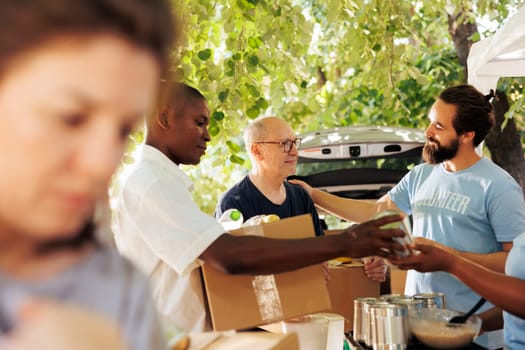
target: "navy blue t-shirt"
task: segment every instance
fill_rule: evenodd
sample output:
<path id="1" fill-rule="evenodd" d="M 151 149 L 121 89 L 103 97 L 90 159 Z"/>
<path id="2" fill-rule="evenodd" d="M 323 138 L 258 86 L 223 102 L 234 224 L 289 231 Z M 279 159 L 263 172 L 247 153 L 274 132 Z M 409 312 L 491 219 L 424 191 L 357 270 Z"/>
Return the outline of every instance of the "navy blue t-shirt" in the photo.
<path id="1" fill-rule="evenodd" d="M 275 204 L 262 194 L 247 176 L 239 182 L 221 196 L 215 211 L 215 217 L 219 219 L 223 212 L 232 208 L 238 209 L 242 214 L 245 220 L 257 215 L 263 215 L 275 214 L 282 218 L 284 218 L 306 214 L 311 214 L 315 230 L 316 236 L 323 236 L 323 229 L 313 202 L 309 195 L 302 187 L 285 182 L 286 198 L 284 202 L 279 205 Z"/>

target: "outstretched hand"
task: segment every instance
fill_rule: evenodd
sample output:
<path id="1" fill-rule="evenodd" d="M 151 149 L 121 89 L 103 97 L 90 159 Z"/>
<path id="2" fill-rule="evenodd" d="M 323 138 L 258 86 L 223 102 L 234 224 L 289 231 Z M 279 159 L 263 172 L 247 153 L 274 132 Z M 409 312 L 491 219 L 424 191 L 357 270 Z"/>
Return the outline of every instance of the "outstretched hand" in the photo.
<path id="1" fill-rule="evenodd" d="M 390 223 L 403 220 L 401 215 L 390 215 L 378 219 L 372 220 L 356 225 L 351 226 L 342 233 L 347 235 L 346 246 L 348 256 L 355 257 L 377 256 L 384 257 L 392 257 L 395 250 L 402 250 L 403 247 L 397 242 L 392 239 L 395 237 L 402 237 L 406 234 L 403 230 L 395 228 L 380 228 L 383 226 Z"/>
<path id="2" fill-rule="evenodd" d="M 421 272 L 448 271 L 456 256 L 453 249 L 428 239 L 418 237 L 414 239 L 412 247 L 417 253 L 404 257 L 392 257 L 388 259 L 392 264 L 403 270 L 414 269 Z"/>

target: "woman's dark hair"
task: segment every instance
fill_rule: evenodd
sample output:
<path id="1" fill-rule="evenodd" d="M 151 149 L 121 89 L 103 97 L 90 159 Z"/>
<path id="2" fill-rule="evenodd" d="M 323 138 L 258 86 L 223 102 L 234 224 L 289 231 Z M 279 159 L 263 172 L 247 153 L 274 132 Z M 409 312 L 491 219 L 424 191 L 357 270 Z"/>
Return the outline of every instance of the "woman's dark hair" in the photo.
<path id="1" fill-rule="evenodd" d="M 51 40 L 69 35 L 92 36 L 101 33 L 113 33 L 121 36 L 137 46 L 147 49 L 158 59 L 164 72 L 168 69 L 170 52 L 178 33 L 178 28 L 170 6 L 168 0 L 8 0 L 0 2 L 0 22 L 2 26 L 0 33 L 0 76 L 14 57 L 39 46 Z"/>
<path id="2" fill-rule="evenodd" d="M 469 131 L 474 131 L 475 135 L 473 143 L 476 148 L 484 139 L 494 124 L 494 119 L 493 108 L 490 99 L 494 97 L 494 93 L 485 96 L 471 85 L 460 85 L 445 89 L 438 97 L 446 103 L 456 106 L 456 114 L 453 123 L 453 125 L 458 135 L 462 134 Z"/>

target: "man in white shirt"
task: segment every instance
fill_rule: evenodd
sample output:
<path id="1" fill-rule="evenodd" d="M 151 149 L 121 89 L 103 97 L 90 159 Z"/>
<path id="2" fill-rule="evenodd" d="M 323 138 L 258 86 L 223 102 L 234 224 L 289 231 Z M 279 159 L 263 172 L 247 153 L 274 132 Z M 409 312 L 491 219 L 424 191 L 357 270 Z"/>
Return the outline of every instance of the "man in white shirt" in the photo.
<path id="1" fill-rule="evenodd" d="M 210 138 L 207 128 L 209 123 L 209 112 L 205 98 L 195 89 L 180 83 L 164 83 L 157 110 L 149 119 L 146 141 L 135 164 L 126 169 L 117 199 L 114 227 L 118 249 L 148 274 L 152 278 L 153 291 L 159 310 L 167 323 L 187 332 L 209 330 L 210 324 L 205 308 L 202 283 L 198 268 L 203 262 L 230 274 L 266 274 L 283 272 L 322 262 L 339 256 L 360 257 L 373 255 L 387 256 L 386 250 L 401 249 L 400 245 L 392 241 L 392 237 L 404 235 L 400 230 L 378 228 L 387 223 L 400 220 L 399 216 L 392 216 L 354 226 L 340 234 L 299 240 L 285 239 L 277 240 L 254 236 L 239 237 L 228 234 L 214 218 L 202 212 L 191 198 L 192 182 L 180 168 L 178 164 L 198 164 L 205 151 Z"/>

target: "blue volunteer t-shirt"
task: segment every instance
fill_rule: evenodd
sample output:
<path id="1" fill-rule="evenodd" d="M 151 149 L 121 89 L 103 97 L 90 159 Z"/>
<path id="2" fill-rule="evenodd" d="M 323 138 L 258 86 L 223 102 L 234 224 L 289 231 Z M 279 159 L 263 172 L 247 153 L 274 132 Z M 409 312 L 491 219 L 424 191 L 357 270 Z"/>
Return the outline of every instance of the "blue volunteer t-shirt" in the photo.
<path id="1" fill-rule="evenodd" d="M 251 181 L 247 175 L 239 182 L 221 196 L 215 211 L 215 216 L 218 220 L 224 211 L 233 208 L 238 209 L 242 214 L 245 220 L 257 215 L 264 215 L 275 214 L 282 218 L 291 217 L 306 214 L 311 214 L 316 236 L 323 236 L 323 231 L 314 203 L 308 194 L 302 187 L 285 182 L 286 198 L 282 204 L 276 204 L 272 202 L 263 194 L 259 190 Z"/>

